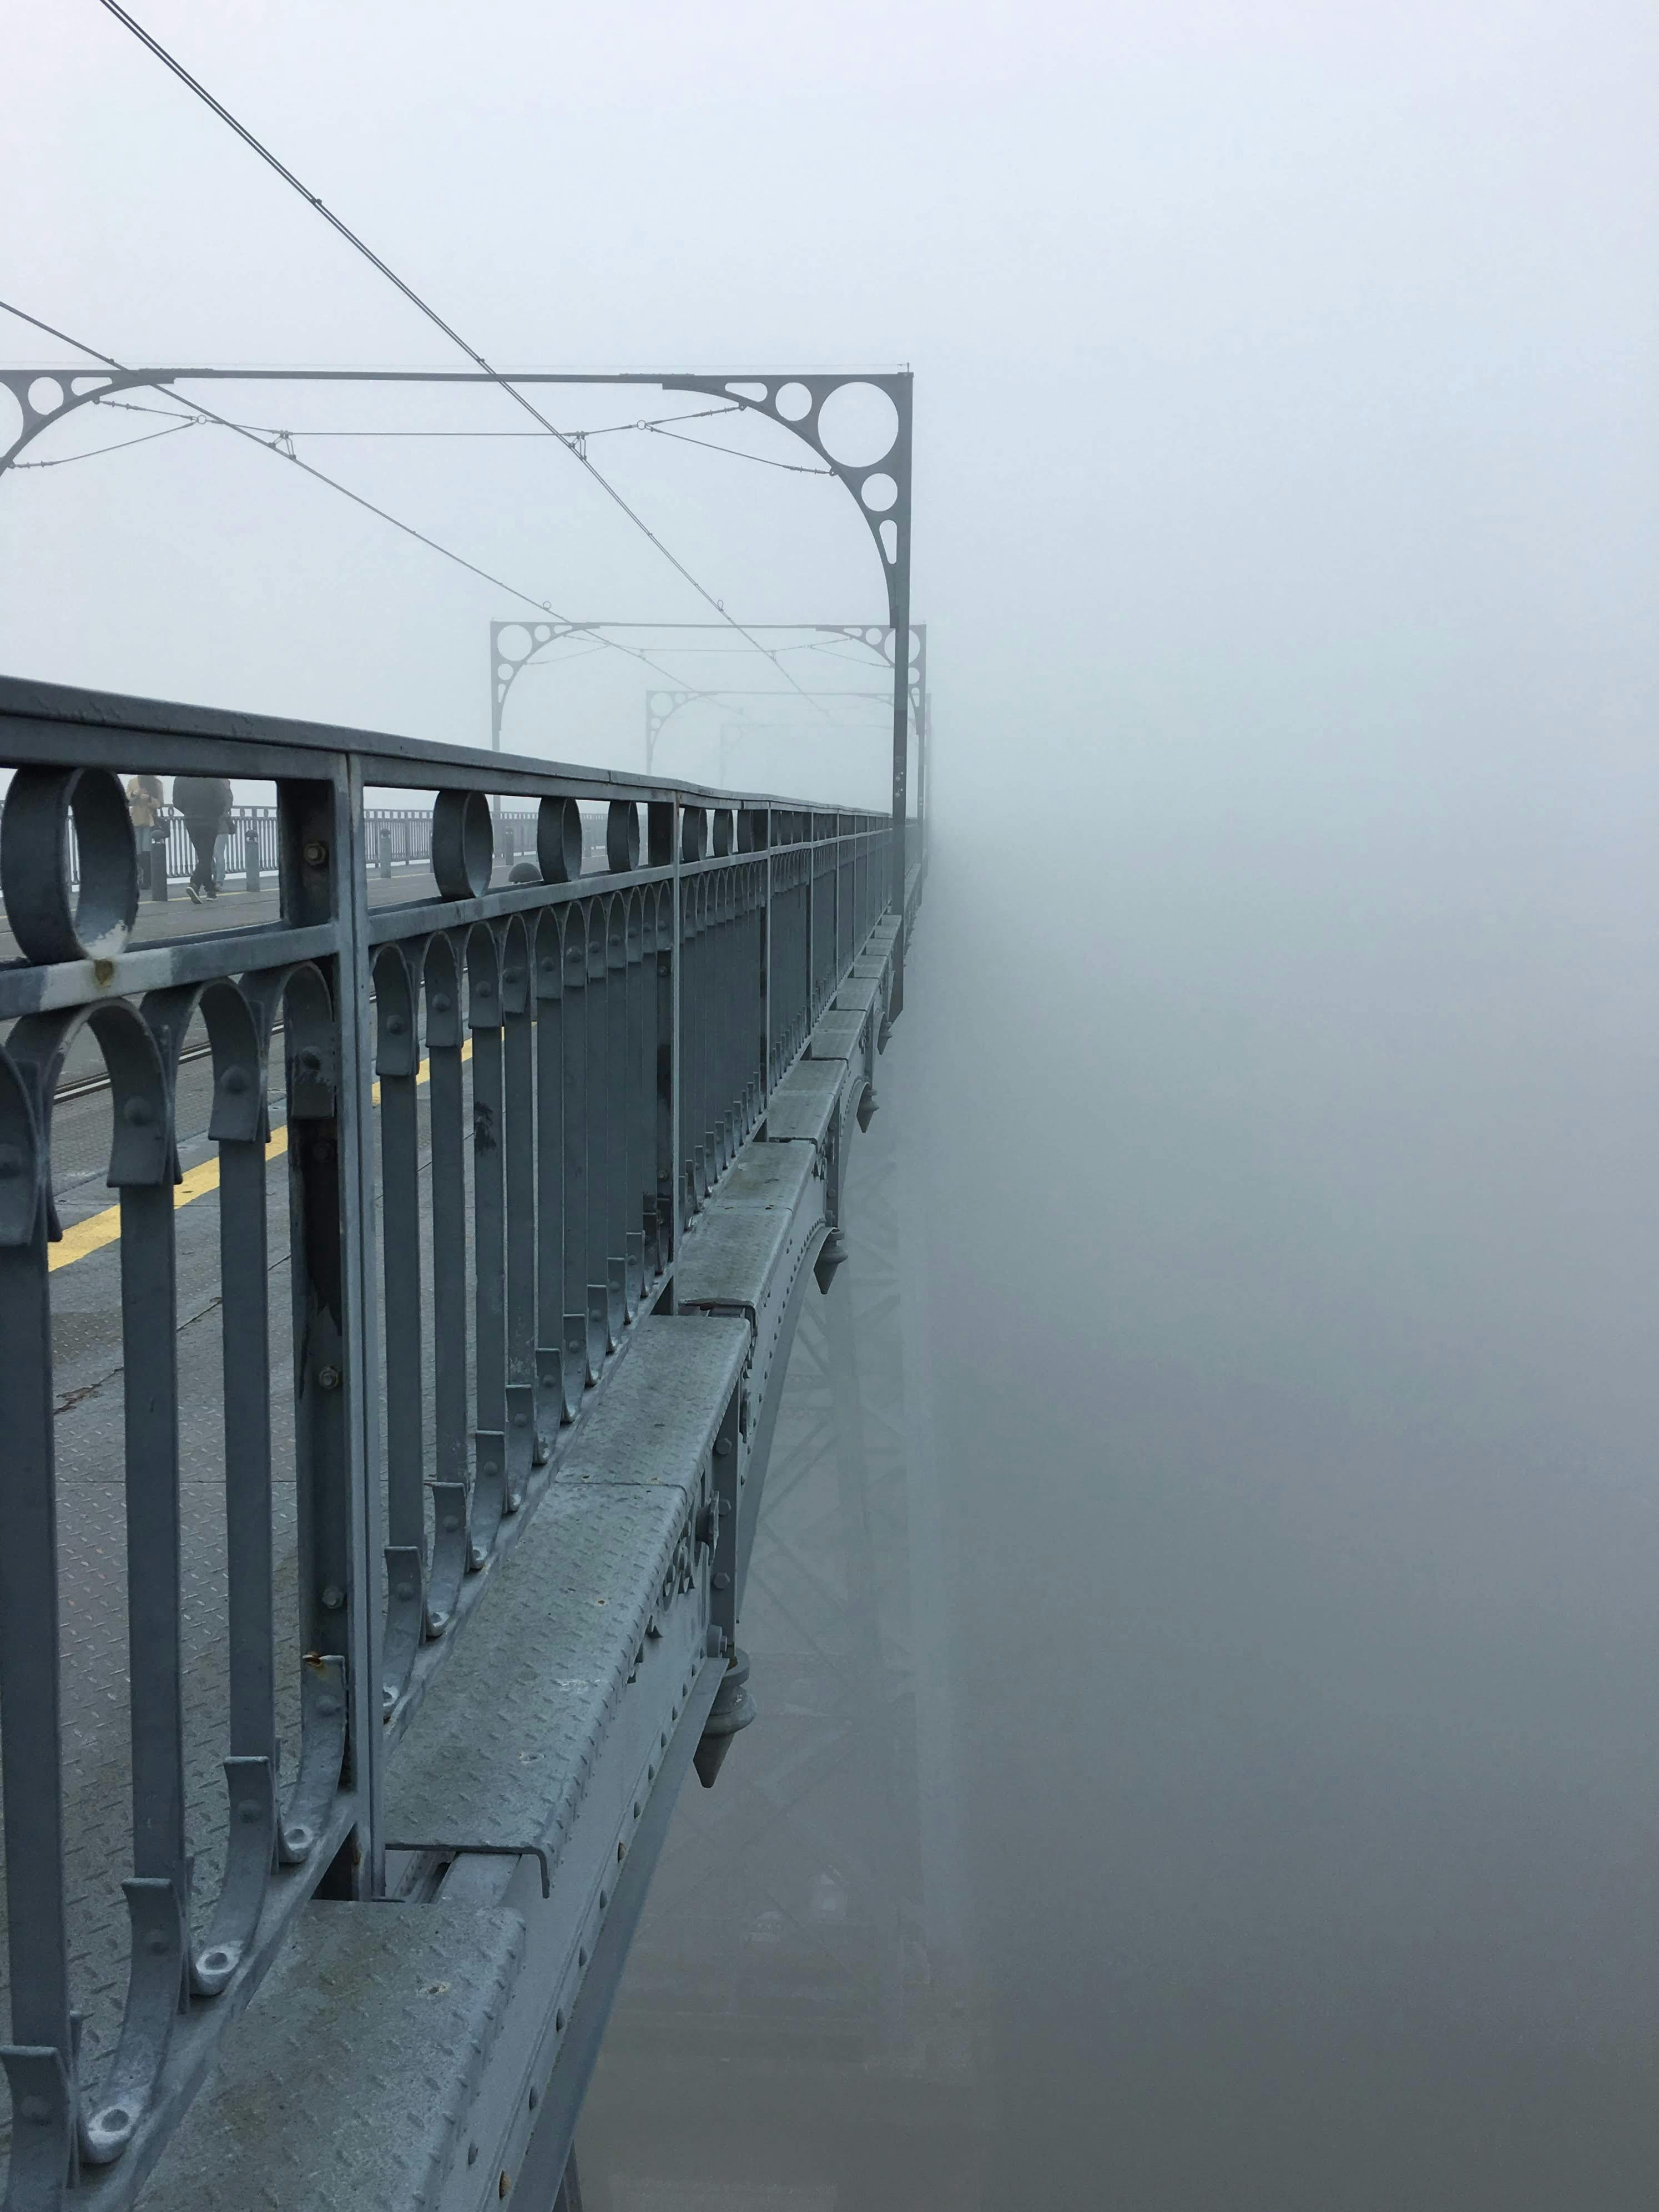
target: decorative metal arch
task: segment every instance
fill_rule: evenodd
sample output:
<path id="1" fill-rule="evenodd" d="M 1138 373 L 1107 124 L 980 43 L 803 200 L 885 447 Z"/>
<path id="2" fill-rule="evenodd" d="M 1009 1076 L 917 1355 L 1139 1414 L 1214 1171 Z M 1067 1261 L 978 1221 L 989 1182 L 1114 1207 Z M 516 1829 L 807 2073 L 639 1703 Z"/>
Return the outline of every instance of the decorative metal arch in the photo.
<path id="1" fill-rule="evenodd" d="M 674 371 L 527 371 L 490 374 L 477 370 L 261 369 L 188 367 L 97 369 L 75 368 L 0 368 L 0 381 L 18 403 L 23 428 L 0 457 L 0 476 L 52 424 L 115 392 L 169 388 L 181 382 L 380 383 L 543 386 L 641 386 L 726 399 L 777 422 L 806 444 L 852 495 L 875 544 L 885 581 L 890 628 L 894 634 L 910 629 L 912 488 L 913 372 L 907 370 L 711 374 Z M 842 460 L 825 441 L 822 424 L 825 408 L 842 393 L 867 386 L 884 395 L 895 411 L 894 435 L 884 451 L 866 460 Z M 893 668 L 892 828 L 895 904 L 902 917 L 907 868 L 908 681 L 896 659 Z M 904 938 L 902 919 L 893 955 L 893 1014 L 902 1004 Z"/>
<path id="2" fill-rule="evenodd" d="M 541 654 L 568 638 L 629 628 L 667 629 L 724 632 L 728 625 L 708 622 L 652 623 L 507 617 L 490 622 L 491 748 L 501 750 L 505 707 L 517 677 L 539 662 Z M 894 668 L 894 630 L 890 625 L 845 623 L 749 622 L 742 626 L 750 634 L 804 630 L 841 638 L 873 651 L 890 671 Z M 927 623 L 912 623 L 908 684 L 910 714 L 919 744 L 925 739 L 927 714 Z M 514 658 L 502 652 L 500 641 L 506 631 L 523 629 L 531 639 L 530 649 Z M 669 684 L 650 696 L 678 696 L 678 688 Z M 647 769 L 656 736 L 647 720 Z M 685 697 L 710 695 L 688 690 Z"/>
<path id="3" fill-rule="evenodd" d="M 700 689 L 654 688 L 646 693 L 646 774 L 653 773 L 656 745 L 666 725 L 684 708 L 702 702 L 749 698 L 788 698 L 798 696 L 792 691 L 775 687 L 759 689 L 715 686 Z M 808 692 L 809 698 L 872 700 L 885 698 L 884 691 L 850 690 Z"/>

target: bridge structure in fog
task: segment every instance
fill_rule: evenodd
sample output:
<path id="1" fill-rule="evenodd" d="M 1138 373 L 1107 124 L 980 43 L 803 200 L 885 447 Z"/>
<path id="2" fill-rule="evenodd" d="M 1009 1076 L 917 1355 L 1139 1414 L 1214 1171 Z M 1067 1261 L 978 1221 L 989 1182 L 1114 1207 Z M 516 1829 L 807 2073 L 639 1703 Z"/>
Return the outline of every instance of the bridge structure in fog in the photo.
<path id="1" fill-rule="evenodd" d="M 897 426 L 878 465 L 837 464 L 881 550 L 890 621 L 870 636 L 892 673 L 894 763 L 890 811 L 555 765 L 494 751 L 0 678 L 0 887 L 9 959 L 0 967 L 0 1674 L 8 1950 L 9 2212 L 76 2206 L 546 2206 L 574 2200 L 575 2120 L 677 1796 L 691 1766 L 708 1785 L 756 1710 L 738 1634 L 789 1352 L 813 1285 L 826 1291 L 848 1252 L 847 1172 L 894 1021 L 926 868 L 906 769 L 918 688 L 909 619 L 909 380 L 881 376 Z M 226 777 L 274 787 L 266 882 L 208 910 L 139 902 L 139 854 L 120 779 L 131 771 Z M 25 410 L 24 445 L 102 390 L 171 386 L 198 371 L 121 371 L 109 378 L 1 372 Z M 817 444 L 819 412 L 848 379 L 601 378 L 733 392 Z M 104 1155 L 112 1206 L 66 1173 L 70 1136 Z M 501 879 L 499 824 L 532 823 L 524 866 Z M 430 819 L 396 869 L 375 823 Z M 104 1127 L 71 1127 L 92 1092 Z"/>

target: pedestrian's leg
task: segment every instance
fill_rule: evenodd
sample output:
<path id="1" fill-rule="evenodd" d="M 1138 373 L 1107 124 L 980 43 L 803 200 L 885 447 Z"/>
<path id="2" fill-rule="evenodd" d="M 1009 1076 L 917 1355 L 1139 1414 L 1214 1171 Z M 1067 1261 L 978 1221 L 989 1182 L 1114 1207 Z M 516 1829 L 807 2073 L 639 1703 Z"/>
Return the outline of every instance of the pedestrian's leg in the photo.
<path id="1" fill-rule="evenodd" d="M 193 897 L 199 901 L 211 879 L 212 858 L 216 831 L 215 825 L 188 822 L 187 827 L 194 854 L 194 864 L 189 886 Z"/>

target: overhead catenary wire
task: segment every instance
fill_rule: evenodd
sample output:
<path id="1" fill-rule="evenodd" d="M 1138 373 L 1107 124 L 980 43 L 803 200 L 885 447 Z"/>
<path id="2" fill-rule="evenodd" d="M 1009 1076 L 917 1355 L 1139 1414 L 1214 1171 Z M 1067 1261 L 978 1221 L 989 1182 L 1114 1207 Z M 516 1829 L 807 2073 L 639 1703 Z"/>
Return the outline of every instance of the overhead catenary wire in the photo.
<path id="1" fill-rule="evenodd" d="M 12 465 L 18 469 L 42 469 L 55 468 L 100 457 L 176 434 L 179 431 L 200 426 L 200 417 L 181 416 L 169 427 L 77 453 L 52 457 L 31 461 L 17 461 Z"/>
<path id="2" fill-rule="evenodd" d="M 496 575 L 321 471 L 276 441 L 282 434 L 266 434 L 222 415 L 197 400 L 181 398 L 181 404 L 194 410 L 194 417 L 180 418 L 179 426 L 194 418 L 227 429 L 285 460 L 311 477 L 470 573 L 556 621 L 568 622 L 549 602 Z M 106 353 L 33 315 L 11 302 L 0 298 L 0 309 L 121 374 L 131 374 L 126 366 Z M 674 683 L 678 678 L 641 650 L 614 640 L 604 641 Z"/>
<path id="3" fill-rule="evenodd" d="M 117 0 L 100 0 L 100 4 L 341 236 L 467 357 L 575 459 L 611 500 L 690 586 L 758 652 L 769 658 L 795 689 L 805 691 L 768 650 L 726 611 L 723 603 L 695 576 L 600 471 L 570 434 L 562 431 L 308 187 Z"/>
<path id="4" fill-rule="evenodd" d="M 269 434 L 305 438 L 437 440 L 539 440 L 543 433 L 532 430 L 501 430 L 449 426 L 440 428 L 313 428 L 278 431 L 276 426 L 246 423 L 242 427 Z M 743 413 L 742 407 L 735 404 L 693 410 L 665 417 L 646 418 L 571 431 L 569 436 L 584 438 L 659 429 L 663 425 Z M 106 395 L 94 395 L 101 404 L 127 411 L 164 416 L 171 411 Z M 731 451 L 710 445 L 709 451 Z M 758 458 L 738 453 L 737 458 Z M 794 465 L 773 462 L 777 466 Z"/>

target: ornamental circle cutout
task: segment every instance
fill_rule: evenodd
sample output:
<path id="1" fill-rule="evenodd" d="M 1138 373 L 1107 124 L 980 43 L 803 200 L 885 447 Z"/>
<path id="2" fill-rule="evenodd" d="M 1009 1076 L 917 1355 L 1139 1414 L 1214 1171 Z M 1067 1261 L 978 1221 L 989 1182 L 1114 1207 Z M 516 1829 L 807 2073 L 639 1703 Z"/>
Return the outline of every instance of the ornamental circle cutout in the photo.
<path id="1" fill-rule="evenodd" d="M 494 829 L 488 798 L 479 791 L 448 789 L 440 792 L 434 804 L 432 840 L 432 866 L 441 896 L 447 900 L 478 896 L 487 889 L 493 868 Z"/>
<path id="2" fill-rule="evenodd" d="M 863 380 L 840 386 L 823 400 L 817 419 L 818 440 L 830 459 L 845 467 L 868 468 L 885 459 L 896 443 L 899 427 L 898 412 L 891 398 L 877 386 Z"/>
<path id="3" fill-rule="evenodd" d="M 118 778 L 106 769 L 56 769 L 25 766 L 13 778 L 0 819 L 0 884 L 11 930 L 27 959 L 41 964 L 76 959 L 110 960 L 124 951 L 136 919 L 138 904 L 137 848 L 131 818 Z M 71 829 L 78 866 L 71 871 Z"/>

